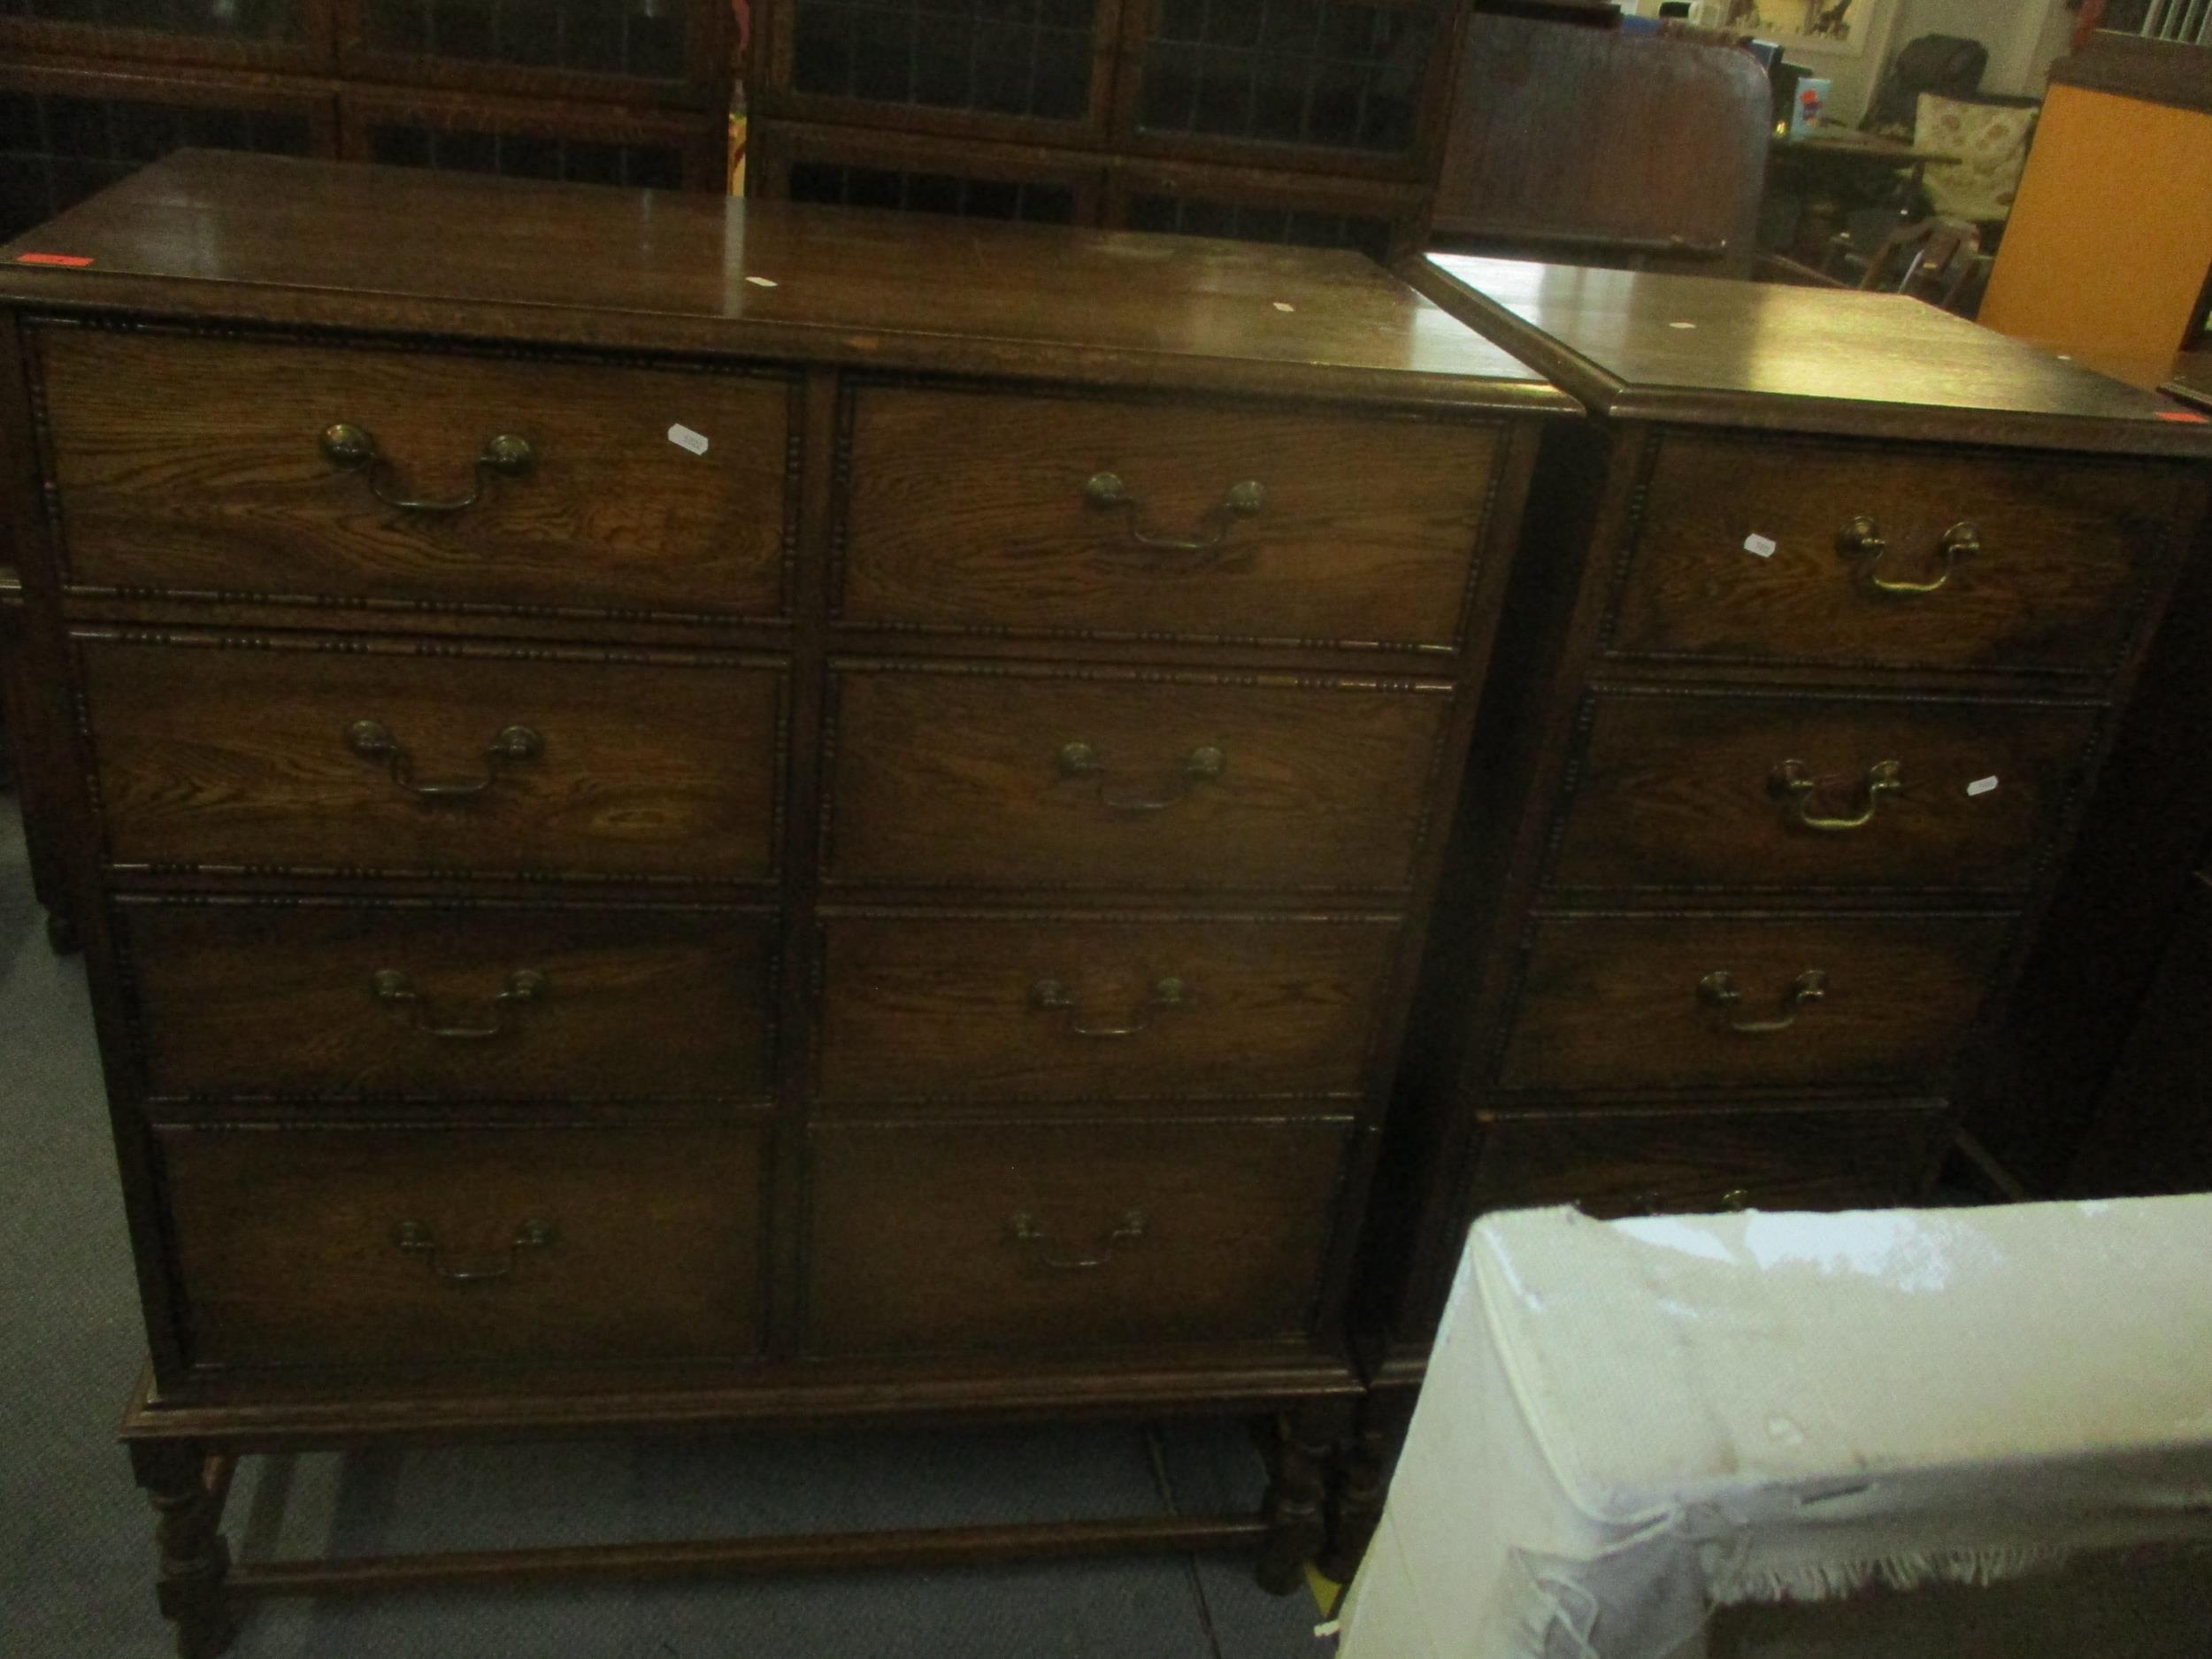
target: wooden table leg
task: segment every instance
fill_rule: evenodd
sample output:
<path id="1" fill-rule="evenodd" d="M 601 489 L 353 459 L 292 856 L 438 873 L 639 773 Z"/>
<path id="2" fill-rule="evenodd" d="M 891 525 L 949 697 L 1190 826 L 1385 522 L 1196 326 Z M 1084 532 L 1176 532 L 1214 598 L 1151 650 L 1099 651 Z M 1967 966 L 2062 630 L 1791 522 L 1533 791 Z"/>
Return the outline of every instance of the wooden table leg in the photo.
<path id="1" fill-rule="evenodd" d="M 1319 1563 L 1325 1575 L 1339 1583 L 1348 1583 L 1354 1577 L 1380 1521 L 1390 1478 L 1408 1431 L 1417 1391 L 1396 1388 L 1371 1391 L 1361 1402 L 1340 1479 L 1331 1508 L 1328 1547 Z"/>
<path id="2" fill-rule="evenodd" d="M 180 1659 L 213 1659 L 229 1647 L 236 1631 L 224 1590 L 230 1563 L 227 1542 L 219 1529 L 235 1460 L 211 1455 L 196 1441 L 139 1441 L 128 1447 L 135 1478 L 156 1509 L 160 1562 L 157 1599 L 162 1613 L 174 1623 Z"/>
<path id="3" fill-rule="evenodd" d="M 1350 1430 L 1356 1402 L 1334 1398 L 1306 1402 L 1279 1417 L 1272 1478 L 1262 1510 L 1268 1530 L 1262 1541 L 1256 1576 L 1262 1587 L 1275 1594 L 1287 1594 L 1301 1583 L 1304 1563 L 1319 1556 L 1327 1544 L 1326 1509 L 1331 1476 Z"/>

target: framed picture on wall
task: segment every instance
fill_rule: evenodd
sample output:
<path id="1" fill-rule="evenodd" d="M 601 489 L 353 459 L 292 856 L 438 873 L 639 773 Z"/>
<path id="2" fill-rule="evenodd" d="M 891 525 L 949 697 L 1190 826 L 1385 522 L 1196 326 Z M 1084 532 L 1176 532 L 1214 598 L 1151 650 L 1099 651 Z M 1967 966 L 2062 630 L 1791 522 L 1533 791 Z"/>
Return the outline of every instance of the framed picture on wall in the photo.
<path id="1" fill-rule="evenodd" d="M 1721 0 L 1708 9 L 1717 15 L 1710 19 L 1719 27 L 1778 43 L 1785 47 L 1829 54 L 1858 55 L 1873 24 L 1874 0 Z"/>

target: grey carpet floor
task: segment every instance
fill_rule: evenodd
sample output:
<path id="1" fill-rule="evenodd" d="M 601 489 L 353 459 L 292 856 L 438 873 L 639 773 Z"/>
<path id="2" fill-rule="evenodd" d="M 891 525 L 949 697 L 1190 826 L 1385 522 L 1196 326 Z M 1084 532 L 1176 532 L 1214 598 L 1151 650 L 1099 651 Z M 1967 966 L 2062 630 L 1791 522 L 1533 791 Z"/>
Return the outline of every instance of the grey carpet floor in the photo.
<path id="1" fill-rule="evenodd" d="M 12 796 L 0 799 L 0 1655 L 8 1659 L 136 1659 L 173 1651 L 152 1601 L 152 1523 L 112 1432 L 143 1348 L 81 962 L 52 957 L 29 888 Z M 1161 1511 L 1164 1505 L 1142 1431 L 1118 1425 L 637 1440 L 248 1458 L 226 1516 L 234 1553 L 249 1557 L 1033 1520 Z M 268 1602 L 250 1612 L 234 1652 L 242 1659 L 1276 1659 L 1321 1653 L 1311 1598 L 1264 1595 L 1241 1560 L 1135 1559 L 1034 1566 Z M 1192 1510 L 1256 1502 L 1263 1471 L 1241 1424 L 1210 1422 L 1160 1430 L 1168 1489 Z"/>

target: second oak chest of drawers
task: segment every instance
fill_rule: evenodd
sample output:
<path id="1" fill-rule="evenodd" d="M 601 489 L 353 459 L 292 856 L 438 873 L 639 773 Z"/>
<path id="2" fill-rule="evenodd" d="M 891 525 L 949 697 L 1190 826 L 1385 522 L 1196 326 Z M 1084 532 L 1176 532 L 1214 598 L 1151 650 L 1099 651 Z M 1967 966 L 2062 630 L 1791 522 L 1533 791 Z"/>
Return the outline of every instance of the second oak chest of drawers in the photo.
<path id="1" fill-rule="evenodd" d="M 1436 255 L 1408 268 L 1414 284 L 1583 401 L 1594 419 L 1548 444 L 1467 780 L 1448 899 L 1440 905 L 1386 1153 L 1362 1308 L 1374 1388 L 1344 1552 L 1355 1555 L 1471 1217 L 1488 1208 L 1572 1202 L 1600 1216 L 1726 1208 L 1843 1208 L 1912 1201 L 1951 1137 L 1953 1090 L 2022 957 L 2172 580 L 2204 516 L 2212 429 L 2129 388 L 1905 298 Z"/>

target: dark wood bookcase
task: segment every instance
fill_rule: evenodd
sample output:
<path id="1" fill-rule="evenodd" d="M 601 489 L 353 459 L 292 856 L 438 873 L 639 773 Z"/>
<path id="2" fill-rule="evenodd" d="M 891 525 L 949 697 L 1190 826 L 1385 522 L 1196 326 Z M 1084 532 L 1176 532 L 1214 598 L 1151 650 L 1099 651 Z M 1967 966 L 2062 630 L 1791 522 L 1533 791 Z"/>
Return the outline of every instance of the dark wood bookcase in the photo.
<path id="1" fill-rule="evenodd" d="M 1444 122 L 1457 0 L 764 0 L 757 9 L 749 76 L 756 195 L 1005 218 L 1071 222 L 1387 252 L 1415 233 Z"/>
<path id="2" fill-rule="evenodd" d="M 0 237 L 12 236 L 174 149 L 196 146 L 673 188 L 723 188 L 733 32 L 726 0 L 0 0 Z"/>

